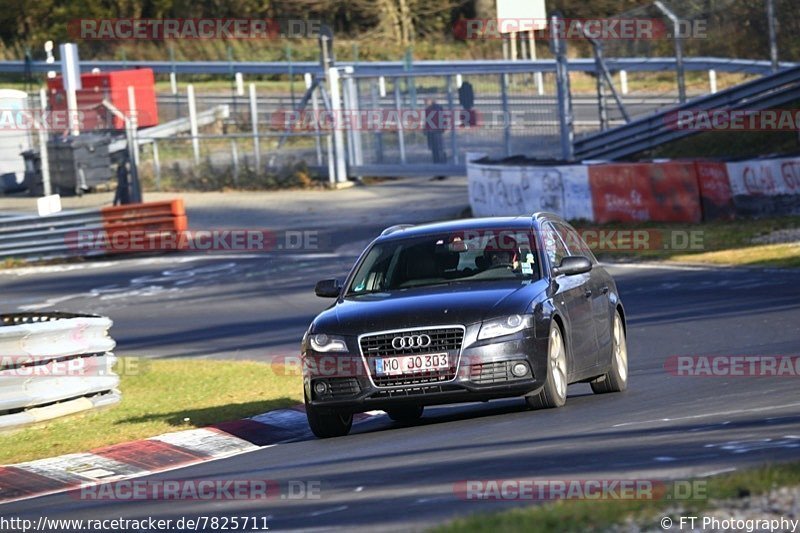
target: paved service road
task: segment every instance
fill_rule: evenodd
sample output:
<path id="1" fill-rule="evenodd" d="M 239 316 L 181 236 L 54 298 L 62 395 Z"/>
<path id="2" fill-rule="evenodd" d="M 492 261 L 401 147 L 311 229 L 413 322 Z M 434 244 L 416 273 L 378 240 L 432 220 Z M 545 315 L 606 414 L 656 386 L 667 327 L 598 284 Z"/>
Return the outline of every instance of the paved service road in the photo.
<path id="1" fill-rule="evenodd" d="M 796 355 L 800 342 L 800 272 L 733 269 L 666 268 L 641 266 L 613 266 L 628 313 L 632 384 L 626 393 L 593 397 L 587 385 L 571 386 L 566 408 L 546 411 L 526 411 L 521 400 L 430 409 L 418 425 L 404 427 L 381 415 L 357 427 L 351 436 L 325 441 L 306 439 L 159 475 L 152 479 L 255 479 L 320 481 L 320 499 L 222 502 L 89 502 L 64 493 L 6 505 L 0 508 L 5 516 L 80 518 L 215 516 L 266 516 L 271 529 L 347 528 L 364 530 L 421 528 L 465 513 L 496 510 L 516 503 L 466 501 L 454 494 L 454 483 L 465 480 L 525 477 L 543 479 L 633 478 L 644 479 L 702 476 L 759 463 L 797 458 L 800 451 L 800 402 L 796 377 L 678 377 L 664 370 L 665 362 L 672 355 Z M 193 334 L 206 334 L 205 343 L 215 343 L 221 336 L 255 351 L 265 321 L 272 321 L 275 346 L 287 345 L 321 304 L 303 298 L 289 307 L 292 293 L 306 294 L 309 280 L 345 267 L 344 259 L 304 259 L 287 282 L 269 286 L 264 260 L 236 260 L 239 282 L 220 288 L 210 281 L 191 294 L 199 311 L 180 331 L 156 333 L 123 325 L 133 317 L 118 319 L 118 332 L 125 331 L 119 346 L 128 353 L 176 349 Z M 248 307 L 254 318 L 234 332 L 215 325 L 213 312 L 225 315 L 224 307 L 210 307 L 227 289 L 232 293 L 223 305 Z M 115 283 L 115 268 L 95 271 L 96 283 Z M 147 306 L 139 295 L 132 301 L 143 318 L 163 304 Z M 265 306 L 272 296 L 284 297 L 282 314 Z M 63 280 L 53 279 L 51 289 L 63 286 Z M 206 297 L 206 290 L 216 291 L 216 298 Z M 201 263 L 220 266 L 224 260 Z"/>
<path id="2" fill-rule="evenodd" d="M 442 181 L 402 180 L 338 191 L 302 191 L 184 194 L 191 229 L 216 230 L 237 229 L 274 232 L 276 242 L 274 249 L 245 253 L 230 253 L 213 256 L 181 253 L 157 257 L 93 261 L 71 265 L 0 270 L 3 312 L 22 311 L 81 311 L 109 315 L 115 322 L 112 333 L 118 344 L 117 353 L 147 357 L 184 356 L 227 358 L 266 359 L 276 355 L 297 355 L 299 340 L 313 316 L 330 303 L 313 296 L 314 282 L 325 277 L 344 276 L 366 243 L 391 224 L 457 218 L 468 205 L 465 177 Z M 35 208 L 35 198 L 4 199 L 0 205 L 18 210 Z M 315 237 L 314 245 L 288 253 L 288 245 L 306 231 Z M 98 200 L 89 194 L 81 199 L 67 199 L 72 207 L 83 207 Z M 148 195 L 150 200 L 174 197 L 165 193 Z"/>

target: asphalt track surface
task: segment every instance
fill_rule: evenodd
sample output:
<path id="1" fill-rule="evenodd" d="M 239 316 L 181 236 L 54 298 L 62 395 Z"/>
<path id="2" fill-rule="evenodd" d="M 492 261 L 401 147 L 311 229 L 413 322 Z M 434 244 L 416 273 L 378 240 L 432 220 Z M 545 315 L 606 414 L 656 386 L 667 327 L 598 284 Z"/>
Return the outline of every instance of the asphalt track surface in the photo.
<path id="1" fill-rule="evenodd" d="M 617 279 L 629 318 L 630 387 L 626 393 L 594 396 L 587 385 L 571 385 L 565 408 L 530 412 L 519 399 L 432 408 L 418 424 L 403 426 L 381 415 L 357 426 L 350 436 L 322 441 L 309 437 L 221 460 L 151 476 L 160 480 L 255 479 L 319 482 L 319 499 L 255 501 L 175 501 L 92 502 L 66 492 L 0 506 L 2 516 L 65 518 L 172 518 L 206 516 L 264 516 L 271 530 L 303 529 L 392 530 L 420 529 L 468 513 L 493 511 L 530 502 L 468 501 L 454 491 L 460 481 L 511 478 L 562 479 L 682 479 L 800 457 L 800 399 L 797 377 L 689 377 L 672 375 L 664 366 L 673 355 L 797 355 L 800 344 L 800 271 L 619 265 L 608 267 Z M 179 265 L 164 257 L 99 263 L 59 273 L 31 274 L 1 280 L 6 305 L 40 305 L 49 299 L 79 294 L 56 303 L 61 310 L 85 307 L 114 317 L 119 354 L 199 356 L 270 358 L 292 350 L 313 314 L 326 304 L 311 294 L 312 280 L 345 272 L 353 258 L 348 253 L 323 256 L 182 258 Z M 92 287 L 120 286 L 113 299 L 91 294 Z"/>

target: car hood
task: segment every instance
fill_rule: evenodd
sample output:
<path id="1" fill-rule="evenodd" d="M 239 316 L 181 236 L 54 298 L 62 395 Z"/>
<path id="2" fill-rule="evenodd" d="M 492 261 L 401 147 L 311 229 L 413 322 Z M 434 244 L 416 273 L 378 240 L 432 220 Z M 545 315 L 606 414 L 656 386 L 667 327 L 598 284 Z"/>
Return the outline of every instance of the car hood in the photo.
<path id="1" fill-rule="evenodd" d="M 358 335 L 366 332 L 451 324 L 469 325 L 485 319 L 531 311 L 531 304 L 547 287 L 543 281 L 526 283 L 502 281 L 467 284 L 461 283 L 450 285 L 416 288 L 388 293 L 378 293 L 345 298 L 316 317 L 312 326 L 312 332 L 345 335 Z"/>

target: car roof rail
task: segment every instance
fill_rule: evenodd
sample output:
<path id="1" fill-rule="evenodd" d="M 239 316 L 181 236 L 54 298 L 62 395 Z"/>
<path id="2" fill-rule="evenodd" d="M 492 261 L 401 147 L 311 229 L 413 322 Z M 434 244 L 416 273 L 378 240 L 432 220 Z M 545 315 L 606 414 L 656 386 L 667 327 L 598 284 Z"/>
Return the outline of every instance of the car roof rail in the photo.
<path id="1" fill-rule="evenodd" d="M 414 226 L 414 224 L 397 224 L 387 228 L 382 231 L 381 236 L 389 235 L 394 233 Z"/>

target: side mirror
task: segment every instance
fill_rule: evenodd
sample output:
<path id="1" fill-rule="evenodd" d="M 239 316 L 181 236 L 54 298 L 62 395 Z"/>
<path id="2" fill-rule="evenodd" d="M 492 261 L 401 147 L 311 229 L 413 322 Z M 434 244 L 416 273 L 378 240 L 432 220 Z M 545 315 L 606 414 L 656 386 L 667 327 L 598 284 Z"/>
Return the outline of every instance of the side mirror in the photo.
<path id="1" fill-rule="evenodd" d="M 326 279 L 317 282 L 315 286 L 315 294 L 319 297 L 334 298 L 338 297 L 341 291 L 341 287 L 337 279 Z"/>
<path id="2" fill-rule="evenodd" d="M 581 274 L 591 271 L 592 267 L 592 264 L 590 259 L 584 256 L 569 256 L 562 259 L 561 263 L 556 267 L 552 269 L 553 276 L 565 275 L 569 276 Z"/>

